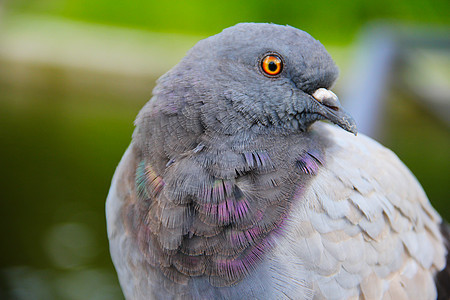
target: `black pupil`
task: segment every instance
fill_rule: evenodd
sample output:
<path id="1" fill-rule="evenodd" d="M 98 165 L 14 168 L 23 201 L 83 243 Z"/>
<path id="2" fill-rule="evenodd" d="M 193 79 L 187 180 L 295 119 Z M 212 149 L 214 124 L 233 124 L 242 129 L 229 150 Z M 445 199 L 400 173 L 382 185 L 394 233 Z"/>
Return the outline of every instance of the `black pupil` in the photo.
<path id="1" fill-rule="evenodd" d="M 269 70 L 273 72 L 277 70 L 277 65 L 274 61 L 270 61 L 272 62 L 269 62 L 268 67 Z"/>

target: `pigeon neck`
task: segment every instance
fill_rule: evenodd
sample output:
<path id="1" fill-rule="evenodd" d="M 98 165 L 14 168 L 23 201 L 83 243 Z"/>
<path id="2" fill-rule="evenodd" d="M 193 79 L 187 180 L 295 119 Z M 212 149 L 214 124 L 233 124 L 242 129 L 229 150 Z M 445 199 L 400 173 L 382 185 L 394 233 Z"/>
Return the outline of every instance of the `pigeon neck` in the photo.
<path id="1" fill-rule="evenodd" d="M 141 250 L 152 265 L 162 271 L 168 278 L 177 283 L 186 284 L 191 276 L 207 276 L 213 286 L 229 286 L 237 283 L 251 272 L 272 248 L 277 236 L 283 233 L 283 224 L 288 217 L 292 199 L 298 199 L 304 188 L 323 163 L 319 149 L 312 147 L 312 139 L 308 133 L 288 136 L 263 136 L 247 139 L 246 143 L 236 142 L 241 139 L 234 136 L 232 141 L 227 137 L 205 139 L 200 147 L 170 160 L 163 171 L 155 167 L 162 157 L 147 157 L 141 153 L 141 161 L 136 170 L 136 187 L 139 199 L 137 211 L 138 237 Z"/>

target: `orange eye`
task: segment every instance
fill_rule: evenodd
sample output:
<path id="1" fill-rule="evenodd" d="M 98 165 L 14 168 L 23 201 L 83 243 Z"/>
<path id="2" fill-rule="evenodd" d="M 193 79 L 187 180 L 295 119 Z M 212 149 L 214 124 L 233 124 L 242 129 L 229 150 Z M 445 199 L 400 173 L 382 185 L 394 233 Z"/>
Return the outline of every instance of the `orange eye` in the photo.
<path id="1" fill-rule="evenodd" d="M 273 76 L 277 75 L 282 71 L 283 67 L 283 62 L 279 56 L 272 54 L 268 55 L 267 55 L 262 59 L 261 66 L 263 71 L 268 75 Z"/>

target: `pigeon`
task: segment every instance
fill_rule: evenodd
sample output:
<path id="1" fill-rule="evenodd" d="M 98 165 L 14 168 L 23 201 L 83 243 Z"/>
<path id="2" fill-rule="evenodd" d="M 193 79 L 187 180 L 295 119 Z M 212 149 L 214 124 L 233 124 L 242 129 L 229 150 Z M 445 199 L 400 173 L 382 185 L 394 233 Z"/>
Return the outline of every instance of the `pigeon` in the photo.
<path id="1" fill-rule="evenodd" d="M 375 141 L 357 132 L 355 121 L 344 109 L 331 89 L 338 76 L 338 69 L 322 44 L 307 33 L 293 27 L 272 24 L 240 23 L 197 43 L 176 66 L 159 78 L 152 97 L 137 115 L 131 143 L 115 171 L 106 204 L 107 227 L 111 255 L 126 299 L 434 299 L 448 299 L 450 282 L 447 258 L 449 232 L 438 213 L 434 210 L 417 180 L 395 154 Z"/>

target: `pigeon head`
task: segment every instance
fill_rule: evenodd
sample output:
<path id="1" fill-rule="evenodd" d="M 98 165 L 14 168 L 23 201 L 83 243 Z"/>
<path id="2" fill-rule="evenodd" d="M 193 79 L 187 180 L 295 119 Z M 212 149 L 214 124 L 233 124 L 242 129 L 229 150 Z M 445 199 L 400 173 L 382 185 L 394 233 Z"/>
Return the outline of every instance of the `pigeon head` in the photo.
<path id="1" fill-rule="evenodd" d="M 342 108 L 336 95 L 329 90 L 338 76 L 338 69 L 322 44 L 305 32 L 292 27 L 269 24 L 243 23 L 226 29 L 220 33 L 197 43 L 180 63 L 160 79 L 154 91 L 155 96 L 161 95 L 163 99 L 171 99 L 167 91 L 179 100 L 179 95 L 183 95 L 182 100 L 199 109 L 199 117 L 205 127 L 232 134 L 243 129 L 261 130 L 304 131 L 316 120 L 328 120 L 348 131 L 356 134 L 355 122 Z M 173 106 L 180 107 L 186 104 L 173 102 Z"/>

